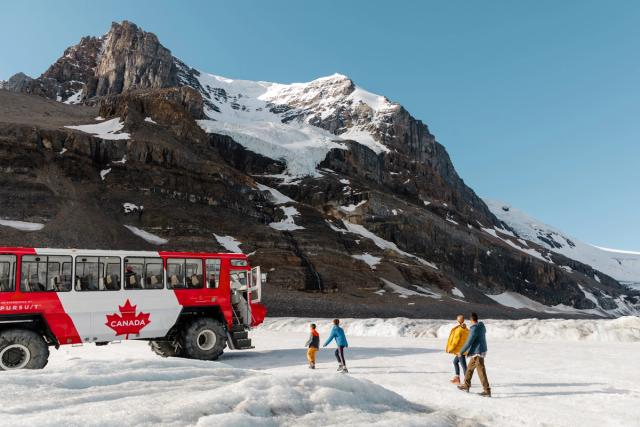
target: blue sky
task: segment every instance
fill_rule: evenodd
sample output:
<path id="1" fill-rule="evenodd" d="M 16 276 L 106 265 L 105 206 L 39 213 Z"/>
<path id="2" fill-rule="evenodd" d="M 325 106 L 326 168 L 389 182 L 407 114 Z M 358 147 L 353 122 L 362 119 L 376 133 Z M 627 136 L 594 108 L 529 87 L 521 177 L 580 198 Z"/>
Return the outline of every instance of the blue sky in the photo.
<path id="1" fill-rule="evenodd" d="M 585 241 L 603 246 L 640 251 L 640 2 L 634 1 L 438 1 L 195 1 L 73 1 L 24 1 L 3 3 L 3 22 L 0 28 L 0 79 L 19 71 L 36 76 L 82 36 L 106 33 L 112 21 L 127 19 L 158 35 L 162 43 L 187 63 L 202 70 L 234 78 L 287 82 L 306 81 L 338 71 L 351 77 L 358 85 L 403 104 L 414 116 L 424 121 L 448 150 L 460 175 L 480 196 L 501 199 Z"/>

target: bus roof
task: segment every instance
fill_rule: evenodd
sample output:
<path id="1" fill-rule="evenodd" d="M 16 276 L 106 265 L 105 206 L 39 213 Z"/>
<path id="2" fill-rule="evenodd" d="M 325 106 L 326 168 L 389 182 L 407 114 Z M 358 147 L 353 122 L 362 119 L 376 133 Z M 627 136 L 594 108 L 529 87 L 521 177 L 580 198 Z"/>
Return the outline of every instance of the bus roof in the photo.
<path id="1" fill-rule="evenodd" d="M 155 257 L 200 257 L 205 258 L 209 257 L 222 258 L 247 259 L 247 255 L 240 253 L 199 252 L 165 251 L 146 251 L 124 250 L 98 249 L 60 248 L 36 248 L 14 247 L 0 247 L 0 253 L 26 255 L 24 254 L 41 255 L 75 255 L 100 256 L 98 255 L 108 256 Z"/>

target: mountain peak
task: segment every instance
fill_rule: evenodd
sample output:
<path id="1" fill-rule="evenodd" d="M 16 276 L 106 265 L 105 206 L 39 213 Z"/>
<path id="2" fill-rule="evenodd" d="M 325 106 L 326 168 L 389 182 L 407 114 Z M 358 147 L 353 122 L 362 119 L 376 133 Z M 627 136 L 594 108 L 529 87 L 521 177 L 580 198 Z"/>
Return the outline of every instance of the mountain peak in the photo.
<path id="1" fill-rule="evenodd" d="M 88 81 L 84 97 L 101 96 L 117 93 L 132 89 L 145 88 L 161 88 L 177 85 L 177 69 L 170 51 L 161 44 L 155 34 L 144 31 L 128 20 L 121 23 L 113 22 L 111 28 L 105 36 L 101 48 L 100 57 L 95 70 L 95 78 Z"/>

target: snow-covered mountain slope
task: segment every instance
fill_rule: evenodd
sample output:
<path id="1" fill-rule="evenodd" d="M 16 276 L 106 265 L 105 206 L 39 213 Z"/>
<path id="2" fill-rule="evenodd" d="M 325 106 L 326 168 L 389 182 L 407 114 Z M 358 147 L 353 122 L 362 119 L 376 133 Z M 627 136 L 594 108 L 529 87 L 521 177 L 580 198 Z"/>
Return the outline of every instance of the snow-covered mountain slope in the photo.
<path id="1" fill-rule="evenodd" d="M 384 97 L 368 92 L 357 86 L 344 75 L 336 74 L 306 83 L 283 84 L 230 79 L 219 76 L 182 69 L 192 75 L 183 79 L 183 83 L 193 85 L 193 77 L 197 79 L 197 87 L 207 101 L 205 111 L 208 119 L 199 121 L 200 126 L 207 132 L 227 135 L 250 150 L 270 158 L 286 161 L 287 172 L 292 175 L 317 175 L 316 168 L 330 150 L 336 148 L 347 149 L 340 141 L 351 140 L 366 146 L 378 154 L 391 151 L 380 140 L 379 133 L 385 117 L 399 108 L 398 104 L 392 103 Z"/>
<path id="2" fill-rule="evenodd" d="M 613 249 L 602 248 L 587 244 L 568 236 L 559 230 L 532 217 L 528 214 L 503 202 L 485 199 L 485 203 L 496 217 L 510 227 L 521 238 L 531 241 L 552 251 L 588 265 L 597 270 L 612 277 L 622 283 L 640 290 L 640 252 L 621 251 Z M 595 280 L 600 280 L 596 275 Z"/>

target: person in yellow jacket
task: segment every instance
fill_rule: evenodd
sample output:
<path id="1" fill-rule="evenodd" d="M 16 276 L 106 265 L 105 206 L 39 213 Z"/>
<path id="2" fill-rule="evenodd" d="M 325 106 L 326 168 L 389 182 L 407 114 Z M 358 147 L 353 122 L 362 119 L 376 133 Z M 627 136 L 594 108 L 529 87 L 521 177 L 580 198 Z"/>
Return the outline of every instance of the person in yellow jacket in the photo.
<path id="1" fill-rule="evenodd" d="M 459 353 L 465 343 L 469 335 L 469 330 L 464 322 L 465 322 L 464 315 L 457 315 L 457 324 L 451 331 L 448 338 L 445 351 L 450 354 L 454 354 L 453 364 L 454 366 L 455 376 L 449 381 L 454 384 L 460 384 L 460 367 L 462 367 L 462 374 L 465 375 L 467 367 L 466 362 L 466 355 Z"/>

